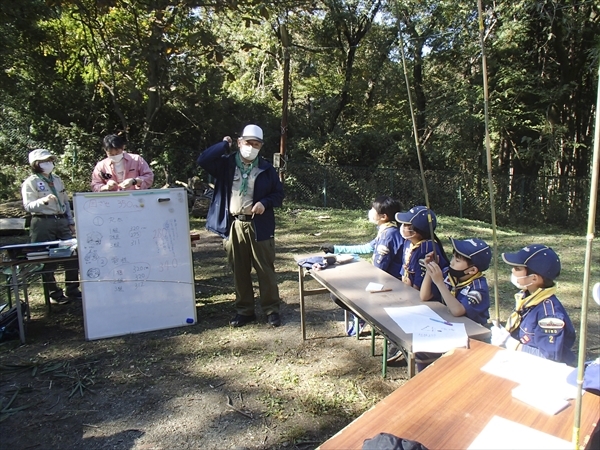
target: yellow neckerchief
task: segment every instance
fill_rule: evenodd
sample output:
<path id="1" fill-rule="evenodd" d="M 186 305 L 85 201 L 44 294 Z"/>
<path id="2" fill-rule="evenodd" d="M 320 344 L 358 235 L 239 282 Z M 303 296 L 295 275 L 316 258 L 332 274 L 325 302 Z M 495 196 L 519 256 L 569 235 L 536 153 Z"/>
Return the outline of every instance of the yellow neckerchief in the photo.
<path id="1" fill-rule="evenodd" d="M 451 286 L 450 289 L 451 294 L 455 297 L 456 297 L 456 292 L 473 282 L 475 280 L 483 276 L 482 272 L 478 272 L 467 280 L 460 282 L 457 283 L 452 276 L 448 275 L 447 278 Z"/>
<path id="2" fill-rule="evenodd" d="M 378 229 L 377 238 L 379 238 L 386 228 L 395 227 L 397 227 L 397 225 L 392 221 L 388 222 L 386 222 L 380 225 Z"/>
<path id="3" fill-rule="evenodd" d="M 409 254 L 408 258 L 405 258 L 404 269 L 404 274 L 402 278 L 402 281 L 410 281 L 409 274 L 408 265 L 410 261 L 412 256 L 412 252 L 416 249 L 420 247 L 421 243 L 426 242 L 426 238 L 413 244 L 412 241 L 409 250 Z"/>
<path id="4" fill-rule="evenodd" d="M 525 296 L 525 290 L 515 294 L 515 308 L 509 317 L 505 326 L 507 331 L 511 332 L 519 327 L 521 320 L 521 314 L 524 310 L 539 304 L 556 293 L 556 285 L 548 288 L 540 288 L 532 294 Z"/>

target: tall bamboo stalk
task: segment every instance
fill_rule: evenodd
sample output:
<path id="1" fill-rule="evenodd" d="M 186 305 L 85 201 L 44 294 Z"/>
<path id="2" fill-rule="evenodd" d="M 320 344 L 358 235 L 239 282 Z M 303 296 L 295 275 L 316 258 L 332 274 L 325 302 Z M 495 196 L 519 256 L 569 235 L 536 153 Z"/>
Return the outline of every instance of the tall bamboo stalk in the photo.
<path id="1" fill-rule="evenodd" d="M 436 252 L 432 219 L 427 187 L 425 177 L 420 148 L 420 142 L 416 120 L 412 101 L 412 97 L 406 65 L 404 50 L 404 44 L 402 31 L 400 31 L 400 45 L 403 68 L 409 104 L 412 122 L 413 126 L 413 130 L 419 165 L 425 200 L 425 205 L 427 209 L 427 214 L 428 222 L 432 244 L 433 254 L 433 260 L 436 261 Z"/>
<path id="2" fill-rule="evenodd" d="M 492 166 L 491 147 L 489 129 L 489 115 L 488 111 L 489 99 L 487 69 L 487 64 L 485 50 L 485 42 L 482 1 L 478 0 L 479 28 L 481 52 L 484 99 L 485 147 L 486 145 L 487 168 L 489 191 L 491 212 L 493 248 L 493 265 L 494 287 L 494 304 L 495 308 L 494 313 L 496 324 L 500 323 L 499 314 L 498 281 L 498 246 L 495 207 L 494 187 L 492 173 Z"/>
<path id="3" fill-rule="evenodd" d="M 582 294 L 578 360 L 578 365 L 576 405 L 572 439 L 575 449 L 579 449 L 580 430 L 582 401 L 582 392 L 587 336 L 587 316 L 588 294 L 590 286 L 590 276 L 592 256 L 592 246 L 594 235 L 595 222 L 597 202 L 598 182 L 600 167 L 600 64 L 599 62 L 598 75 L 598 83 L 597 102 L 595 116 L 594 150 L 593 154 L 590 193 L 586 241 L 586 249 L 584 267 L 584 272 Z"/>

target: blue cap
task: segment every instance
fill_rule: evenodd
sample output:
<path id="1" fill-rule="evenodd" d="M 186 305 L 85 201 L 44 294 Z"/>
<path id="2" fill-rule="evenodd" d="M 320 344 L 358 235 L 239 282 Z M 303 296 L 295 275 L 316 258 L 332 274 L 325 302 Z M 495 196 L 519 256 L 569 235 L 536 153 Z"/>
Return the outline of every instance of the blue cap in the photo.
<path id="1" fill-rule="evenodd" d="M 549 280 L 553 280 L 560 275 L 561 265 L 558 255 L 548 246 L 541 244 L 532 244 L 525 247 L 516 253 L 503 253 L 501 258 L 508 264 L 514 266 L 521 266 L 526 267 L 535 273 Z"/>
<path id="2" fill-rule="evenodd" d="M 396 213 L 395 218 L 397 222 L 407 224 L 411 224 L 415 228 L 422 231 L 429 231 L 428 215 L 427 213 L 428 209 L 424 206 L 415 206 L 407 212 L 402 212 Z M 433 230 L 435 230 L 437 223 L 435 213 L 431 210 L 429 210 L 431 217 L 432 222 Z"/>
<path id="3" fill-rule="evenodd" d="M 474 238 L 465 240 L 461 240 L 450 238 L 454 250 L 459 254 L 471 260 L 474 266 L 478 268 L 480 272 L 482 272 L 488 269 L 490 265 L 492 254 L 491 250 L 488 244 L 483 240 Z"/>

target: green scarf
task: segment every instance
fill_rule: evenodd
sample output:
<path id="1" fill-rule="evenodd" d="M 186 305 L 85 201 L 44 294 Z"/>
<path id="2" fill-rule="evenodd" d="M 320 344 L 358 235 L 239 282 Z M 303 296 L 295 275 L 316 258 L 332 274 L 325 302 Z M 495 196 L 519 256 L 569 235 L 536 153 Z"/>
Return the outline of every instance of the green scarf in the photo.
<path id="1" fill-rule="evenodd" d="M 239 152 L 235 154 L 236 166 L 240 170 L 242 177 L 242 182 L 240 188 L 240 196 L 246 195 L 248 187 L 248 180 L 250 173 L 254 167 L 257 167 L 258 163 L 258 156 L 248 165 L 244 164 L 241 159 Z"/>
<path id="2" fill-rule="evenodd" d="M 38 173 L 37 176 L 41 179 L 47 183 L 55 197 L 56 197 L 60 210 L 61 213 L 64 213 L 64 210 L 63 205 L 60 200 L 60 198 L 55 188 L 52 174 L 50 174 L 49 178 L 44 177 L 43 174 Z"/>

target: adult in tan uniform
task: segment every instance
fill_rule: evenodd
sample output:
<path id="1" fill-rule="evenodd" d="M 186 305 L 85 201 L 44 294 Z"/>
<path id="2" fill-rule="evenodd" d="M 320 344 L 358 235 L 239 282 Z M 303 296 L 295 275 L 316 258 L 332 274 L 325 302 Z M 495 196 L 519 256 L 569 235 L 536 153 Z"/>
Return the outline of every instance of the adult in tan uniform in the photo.
<path id="1" fill-rule="evenodd" d="M 24 209 L 32 215 L 30 227 L 30 239 L 32 243 L 72 239 L 75 230 L 75 226 L 68 197 L 62 181 L 57 175 L 53 174 L 55 157 L 51 152 L 45 149 L 37 149 L 29 152 L 29 163 L 34 173 L 23 182 L 21 189 Z M 69 299 L 81 300 L 81 293 L 79 287 L 77 263 L 68 261 L 65 265 L 66 296 L 57 284 L 53 271 L 57 266 L 46 264 L 42 278 L 49 291 L 51 304 L 63 304 L 68 303 Z"/>

